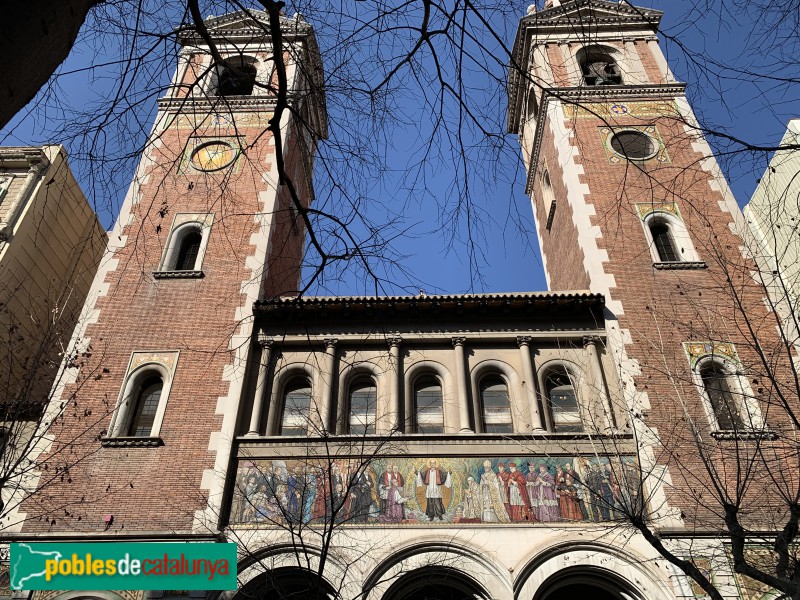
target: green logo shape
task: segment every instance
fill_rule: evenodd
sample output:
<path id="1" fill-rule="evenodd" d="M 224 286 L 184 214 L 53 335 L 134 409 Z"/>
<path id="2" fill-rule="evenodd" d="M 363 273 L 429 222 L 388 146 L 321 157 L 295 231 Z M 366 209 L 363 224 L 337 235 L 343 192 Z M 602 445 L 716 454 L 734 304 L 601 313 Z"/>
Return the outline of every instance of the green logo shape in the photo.
<path id="1" fill-rule="evenodd" d="M 10 548 L 10 587 L 14 590 L 153 590 L 174 589 L 197 590 L 237 590 L 237 548 L 235 543 L 199 543 L 99 542 L 95 543 L 11 543 Z"/>

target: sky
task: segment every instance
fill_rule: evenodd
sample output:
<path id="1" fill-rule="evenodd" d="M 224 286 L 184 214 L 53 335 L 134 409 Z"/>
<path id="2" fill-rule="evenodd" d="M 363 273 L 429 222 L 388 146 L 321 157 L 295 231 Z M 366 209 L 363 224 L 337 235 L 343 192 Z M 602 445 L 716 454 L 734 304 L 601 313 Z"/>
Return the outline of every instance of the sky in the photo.
<path id="1" fill-rule="evenodd" d="M 374 82 L 381 72 L 370 60 L 385 50 L 366 44 L 346 55 L 342 47 L 343 28 L 320 8 L 324 3 L 297 6 L 316 30 L 330 79 L 328 104 L 332 138 L 321 146 L 321 155 L 334 158 L 343 143 L 361 136 L 376 161 L 364 161 L 360 171 L 342 171 L 339 175 L 352 186 L 348 199 L 357 198 L 372 224 L 394 223 L 380 232 L 391 240 L 392 263 L 375 259 L 372 265 L 383 279 L 378 287 L 357 268 L 328 272 L 308 292 L 314 294 L 383 294 L 488 292 L 544 290 L 546 286 L 515 136 L 505 134 L 504 68 L 491 41 L 472 49 L 480 58 L 462 70 L 464 89 L 490 136 L 467 126 L 463 149 L 448 128 L 443 131 L 430 119 L 430 99 L 426 90 L 425 63 L 400 75 L 384 98 L 385 120 L 366 128 L 342 82 L 355 77 Z M 784 85 L 779 77 L 796 75 L 780 50 L 753 37 L 767 17 L 755 10 L 743 13 L 714 12 L 700 2 L 645 0 L 637 4 L 664 10 L 661 42 L 676 77 L 690 84 L 687 93 L 702 123 L 727 135 L 765 145 L 777 144 L 789 119 L 800 114 L 797 86 Z M 106 227 L 112 226 L 132 173 L 135 143 L 153 120 L 157 95 L 138 82 L 165 81 L 175 64 L 169 54 L 175 50 L 164 45 L 165 59 L 144 67 L 123 95 L 130 112 L 101 127 L 92 127 L 77 134 L 82 116 L 105 100 L 118 83 L 113 66 L 95 66 L 124 57 L 129 42 L 101 31 L 91 22 L 61 70 L 62 75 L 0 134 L 2 145 L 66 144 L 76 176 Z M 740 206 L 747 201 L 766 165 L 770 152 L 732 153 L 730 141 L 721 137 L 710 139 Z M 500 37 L 509 47 L 526 5 L 517 2 L 491 15 Z M 343 200 L 319 172 L 318 203 L 336 209 Z M 452 124 L 463 116 L 450 101 L 443 108 L 445 122 Z M 181 19 L 178 2 L 169 14 L 153 15 L 154 27 L 164 26 L 157 19 Z M 99 139 L 109 151 L 109 158 L 90 152 Z M 360 19 L 366 3 L 344 3 Z M 737 65 L 740 71 L 730 71 L 714 63 Z M 369 223 L 354 228 L 369 236 Z M 764 78 L 742 75 L 741 71 L 757 73 Z M 490 65 L 485 71 L 477 65 L 483 61 Z M 760 48 L 759 52 L 745 51 L 747 46 Z M 410 13 L 406 17 L 412 22 L 418 15 Z M 46 102 L 57 95 L 60 103 Z M 458 164 L 462 154 L 470 161 Z M 443 68 L 453 68 L 452 58 Z"/>

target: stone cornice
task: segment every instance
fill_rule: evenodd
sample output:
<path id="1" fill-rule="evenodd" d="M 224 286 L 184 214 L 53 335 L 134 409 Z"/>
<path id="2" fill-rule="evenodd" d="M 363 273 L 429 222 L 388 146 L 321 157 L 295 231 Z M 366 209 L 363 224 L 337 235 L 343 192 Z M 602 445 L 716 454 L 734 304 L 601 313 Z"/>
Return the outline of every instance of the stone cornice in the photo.
<path id="1" fill-rule="evenodd" d="M 605 331 L 600 329 L 591 329 L 571 327 L 550 327 L 537 331 L 527 327 L 512 328 L 494 327 L 489 330 L 476 325 L 472 330 L 463 329 L 451 330 L 442 327 L 434 331 L 424 331 L 410 327 L 402 332 L 403 344 L 407 346 L 415 345 L 442 344 L 469 346 L 480 346 L 488 344 L 499 344 L 510 347 L 515 347 L 520 336 L 530 338 L 531 343 L 553 342 L 557 341 L 561 343 L 573 342 L 578 346 L 582 346 L 582 340 L 588 335 L 605 339 Z M 273 326 L 279 339 L 276 343 L 284 350 L 306 350 L 313 348 L 329 347 L 328 338 L 334 331 L 338 337 L 335 345 L 346 348 L 356 346 L 363 349 L 387 345 L 394 334 L 385 336 L 371 332 L 357 332 L 344 321 L 334 326 L 327 327 L 324 332 L 305 331 L 301 333 L 277 334 L 282 325 Z"/>
<path id="2" fill-rule="evenodd" d="M 0 149 L 0 169 L 28 168 L 30 167 L 43 168 L 49 165 L 49 160 L 43 148 L 35 147 L 4 147 Z"/>
<path id="3" fill-rule="evenodd" d="M 179 98 L 165 97 L 158 99 L 158 105 L 161 110 L 178 110 L 186 112 L 205 113 L 222 110 L 229 112 L 236 110 L 265 109 L 273 110 L 277 103 L 274 96 L 255 96 L 214 96 L 198 98 L 190 97 Z M 290 102 L 296 99 L 297 94 L 287 94 Z"/>
<path id="4" fill-rule="evenodd" d="M 318 325 L 317 331 L 326 330 L 329 336 L 337 334 L 341 331 L 358 332 L 366 326 L 372 331 L 377 323 L 388 332 L 400 331 L 405 335 L 407 323 L 417 323 L 421 332 L 430 328 L 457 333 L 473 330 L 493 333 L 506 330 L 515 332 L 540 331 L 555 331 L 554 326 L 562 330 L 571 331 L 602 327 L 604 299 L 603 295 L 580 291 L 557 293 L 530 293 L 364 297 L 287 297 L 256 302 L 253 311 L 269 328 L 277 325 L 290 331 L 293 324 L 301 324 L 306 334 L 315 330 L 312 324 Z"/>

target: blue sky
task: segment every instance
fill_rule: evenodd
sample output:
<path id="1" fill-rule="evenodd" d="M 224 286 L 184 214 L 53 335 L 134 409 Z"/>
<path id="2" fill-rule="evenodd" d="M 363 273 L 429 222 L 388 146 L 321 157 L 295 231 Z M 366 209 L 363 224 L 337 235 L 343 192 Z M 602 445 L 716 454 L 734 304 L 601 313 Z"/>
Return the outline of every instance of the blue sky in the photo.
<path id="1" fill-rule="evenodd" d="M 345 14 L 354 21 L 334 20 L 319 7 L 333 5 L 300 2 L 286 10 L 299 9 L 317 29 L 330 81 L 329 104 L 332 140 L 321 148 L 322 155 L 336 160 L 337 144 L 362 136 L 376 159 L 357 172 L 340 172 L 352 182 L 350 191 L 373 223 L 393 222 L 380 233 L 392 241 L 390 255 L 397 259 L 396 265 L 376 260 L 371 264 L 384 279 L 378 288 L 357 268 L 330 271 L 310 292 L 329 294 L 410 293 L 421 287 L 430 293 L 542 290 L 545 284 L 515 137 L 504 133 L 505 98 L 501 78 L 505 75 L 496 41 L 482 40 L 483 47 L 473 46 L 478 61 L 462 69 L 464 89 L 491 135 L 487 140 L 473 127 L 465 128 L 465 147 L 469 162 L 461 165 L 452 130 L 440 130 L 432 119 L 425 83 L 427 63 L 400 74 L 385 91 L 382 122 L 365 126 L 346 89 L 338 96 L 349 76 L 373 83 L 382 76 L 372 57 L 385 58 L 370 40 L 347 55 L 340 49 L 344 30 L 369 15 L 368 2 L 344 2 Z M 779 81 L 780 77 L 798 75 L 782 62 L 781 48 L 772 48 L 764 38 L 757 53 L 743 51 L 768 16 L 752 11 L 742 14 L 716 13 L 696 2 L 638 2 L 664 11 L 662 46 L 677 77 L 689 83 L 688 95 L 702 122 L 712 128 L 756 144 L 778 144 L 787 121 L 798 114 L 798 90 Z M 4 146 L 63 142 L 70 153 L 74 169 L 88 197 L 93 201 L 105 226 L 110 226 L 129 182 L 133 161 L 120 159 L 133 150 L 153 119 L 156 95 L 139 82 L 165 82 L 174 65 L 169 44 L 161 47 L 167 58 L 142 70 L 124 95 L 130 111 L 105 127 L 75 136 L 81 116 L 103 101 L 118 82 L 114 66 L 87 68 L 123 56 L 129 44 L 90 25 L 70 56 L 57 82 L 40 96 L 40 108 L 24 110 L 1 135 Z M 721 137 L 710 141 L 722 154 L 720 162 L 741 205 L 747 201 L 766 164 L 768 152 L 728 153 L 731 145 Z M 525 13 L 525 4 L 516 2 L 492 13 L 493 25 L 507 45 L 511 46 L 518 19 Z M 320 205 L 337 211 L 344 201 L 321 172 L 317 178 Z M 180 2 L 152 16 L 152 27 L 175 26 L 181 19 Z M 451 99 L 442 109 L 447 123 L 456 123 L 460 116 Z M 714 60 L 765 76 L 759 79 L 715 65 Z M 110 150 L 108 160 L 89 150 L 99 141 Z M 61 104 L 47 103 L 48 92 L 66 100 Z M 348 61 L 346 70 L 337 70 L 337 61 Z M 459 202 L 469 195 L 469 213 Z M 419 15 L 411 12 L 404 16 L 411 22 Z M 402 48 L 407 39 L 393 40 Z M 443 68 L 454 68 L 449 58 Z"/>

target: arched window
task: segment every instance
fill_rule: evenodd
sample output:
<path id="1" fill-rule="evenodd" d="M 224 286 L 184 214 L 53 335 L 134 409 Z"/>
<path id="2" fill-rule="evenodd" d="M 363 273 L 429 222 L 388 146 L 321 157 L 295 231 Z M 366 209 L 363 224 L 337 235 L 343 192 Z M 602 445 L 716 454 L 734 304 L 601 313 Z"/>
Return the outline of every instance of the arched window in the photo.
<path id="1" fill-rule="evenodd" d="M 219 75 L 217 89 L 217 95 L 222 96 L 246 96 L 252 94 L 256 80 L 257 69 L 251 58 L 245 57 L 227 59 L 219 69 Z"/>
<path id="2" fill-rule="evenodd" d="M 526 118 L 529 120 L 536 119 L 538 113 L 538 109 L 536 97 L 536 88 L 531 88 L 528 94 L 528 98 L 526 108 Z"/>
<path id="3" fill-rule="evenodd" d="M 499 375 L 491 375 L 482 380 L 480 386 L 480 393 L 483 416 L 483 425 L 485 433 L 513 433 L 513 428 L 508 388 L 504 380 Z"/>
<path id="4" fill-rule="evenodd" d="M 311 388 L 307 380 L 299 379 L 289 383 L 284 392 L 280 430 L 279 435 L 286 436 L 302 436 L 307 435 L 309 414 L 311 402 Z"/>
<path id="5" fill-rule="evenodd" d="M 661 262 L 672 262 L 680 260 L 670 228 L 665 222 L 655 220 L 650 223 L 649 227 L 655 249 Z"/>
<path id="6" fill-rule="evenodd" d="M 546 229 L 550 229 L 553 221 L 556 204 L 555 197 L 549 172 L 546 168 L 542 171 L 541 184 L 541 188 L 546 218 Z"/>
<path id="7" fill-rule="evenodd" d="M 675 204 L 666 204 L 663 210 L 652 210 L 652 205 L 638 203 L 637 208 L 642 216 L 646 240 L 648 244 L 654 266 L 659 269 L 688 268 L 706 268 L 706 263 L 701 261 L 695 250 L 690 236 Z"/>
<path id="8" fill-rule="evenodd" d="M 202 241 L 202 235 L 200 231 L 196 229 L 192 229 L 182 237 L 176 258 L 174 270 L 179 271 L 191 271 L 195 270 L 195 266 Z"/>
<path id="9" fill-rule="evenodd" d="M 563 367 L 558 367 L 547 372 L 544 379 L 544 384 L 554 431 L 558 433 L 581 432 L 584 430 L 576 393 L 572 378 L 567 370 Z"/>
<path id="10" fill-rule="evenodd" d="M 374 434 L 376 430 L 376 420 L 377 388 L 374 381 L 371 378 L 357 379 L 350 387 L 348 402 L 348 408 L 349 414 L 348 419 L 349 433 L 359 435 L 370 434 Z"/>
<path id="11" fill-rule="evenodd" d="M 620 69 L 610 52 L 601 47 L 591 47 L 580 50 L 578 59 L 585 85 L 591 86 L 614 85 L 619 85 L 623 83 Z"/>
<path id="12" fill-rule="evenodd" d="M 416 433 L 426 434 L 443 433 L 444 429 L 444 418 L 442 388 L 438 379 L 432 376 L 426 376 L 421 378 L 415 383 L 414 392 L 416 415 Z"/>
<path id="13" fill-rule="evenodd" d="M 130 422 L 128 428 L 127 435 L 134 437 L 147 437 L 151 436 L 156 413 L 158 408 L 163 388 L 163 381 L 161 377 L 157 375 L 152 375 L 143 380 L 139 388 L 135 392 L 135 403 L 132 408 Z"/>
<path id="14" fill-rule="evenodd" d="M 188 214 L 179 213 L 175 215 L 175 220 L 167 238 L 167 243 L 158 270 L 154 272 L 154 277 L 161 279 L 173 277 L 182 278 L 203 277 L 202 266 L 208 246 L 213 216 L 212 212 L 206 215 Z"/>
<path id="15" fill-rule="evenodd" d="M 703 386 L 718 424 L 719 430 L 740 430 L 746 427 L 740 404 L 734 396 L 731 383 L 731 375 L 725 372 L 722 366 L 712 361 L 703 366 L 700 370 L 700 376 L 702 380 Z"/>

